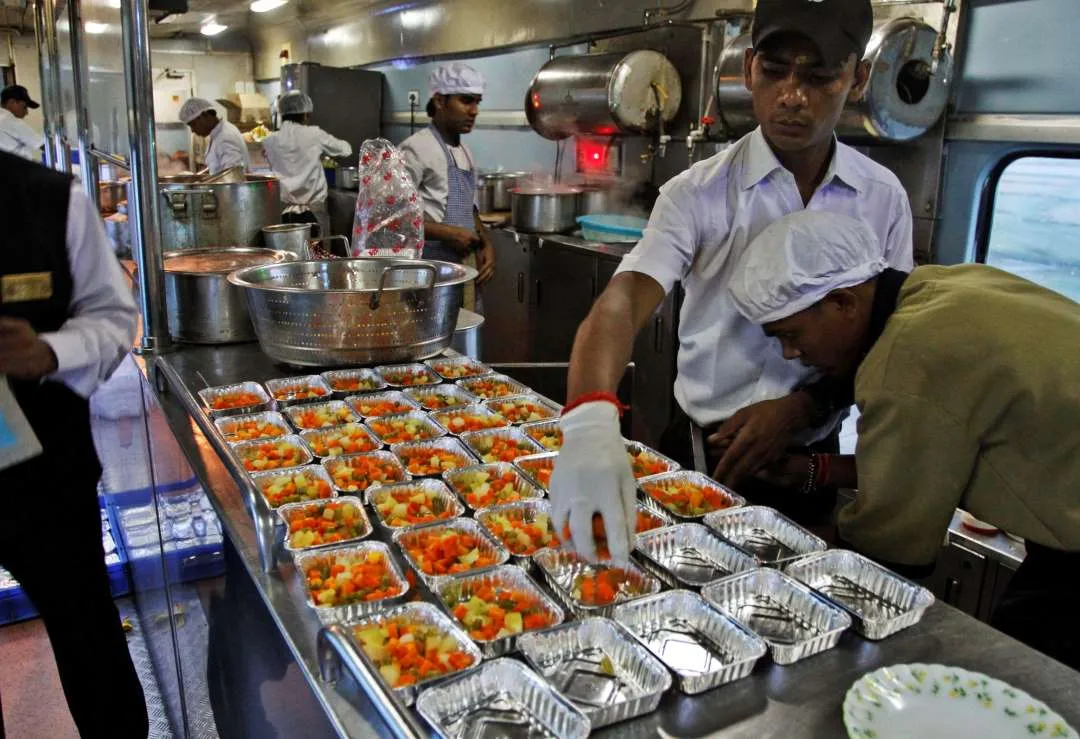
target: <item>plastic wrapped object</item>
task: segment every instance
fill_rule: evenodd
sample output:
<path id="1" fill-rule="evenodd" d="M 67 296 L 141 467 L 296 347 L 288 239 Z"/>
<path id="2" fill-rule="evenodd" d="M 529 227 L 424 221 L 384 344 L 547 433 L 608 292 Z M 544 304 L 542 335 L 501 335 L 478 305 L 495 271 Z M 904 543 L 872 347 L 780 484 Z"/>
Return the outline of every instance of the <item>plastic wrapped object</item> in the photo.
<path id="1" fill-rule="evenodd" d="M 366 140 L 361 147 L 359 162 L 359 189 L 355 212 L 352 243 L 352 257 L 374 256 L 405 258 L 420 258 L 424 241 L 423 220 L 423 206 L 416 187 L 409 175 L 402 154 L 389 141 L 380 138 Z"/>

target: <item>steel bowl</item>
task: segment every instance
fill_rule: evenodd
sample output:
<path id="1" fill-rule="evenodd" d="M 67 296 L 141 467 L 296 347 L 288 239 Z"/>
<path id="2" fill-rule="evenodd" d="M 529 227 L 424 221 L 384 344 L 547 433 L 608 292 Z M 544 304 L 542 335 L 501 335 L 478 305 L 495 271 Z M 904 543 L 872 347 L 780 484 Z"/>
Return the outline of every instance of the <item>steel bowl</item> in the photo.
<path id="1" fill-rule="evenodd" d="M 305 261 L 243 269 L 228 276 L 231 284 L 244 289 L 255 332 L 264 352 L 277 362 L 304 367 L 326 367 L 407 362 L 436 356 L 450 345 L 457 318 L 454 289 L 477 276 L 476 269 L 448 262 L 378 258 L 360 258 L 323 261 Z"/>

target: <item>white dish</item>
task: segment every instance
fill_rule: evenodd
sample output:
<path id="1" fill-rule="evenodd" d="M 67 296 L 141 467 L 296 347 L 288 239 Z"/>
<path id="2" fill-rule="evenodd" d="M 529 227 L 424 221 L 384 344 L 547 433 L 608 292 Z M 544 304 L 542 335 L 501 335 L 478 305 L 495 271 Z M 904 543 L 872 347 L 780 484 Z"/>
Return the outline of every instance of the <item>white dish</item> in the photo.
<path id="1" fill-rule="evenodd" d="M 1062 739 L 1078 739 L 1076 731 L 1042 702 L 1003 682 L 979 673 L 945 665 L 901 664 L 881 668 L 865 675 L 853 684 L 846 695 L 843 707 L 844 722 L 851 739 L 933 739 L 962 736 L 984 739 L 1017 739 L 1035 737 L 1052 737 Z"/>

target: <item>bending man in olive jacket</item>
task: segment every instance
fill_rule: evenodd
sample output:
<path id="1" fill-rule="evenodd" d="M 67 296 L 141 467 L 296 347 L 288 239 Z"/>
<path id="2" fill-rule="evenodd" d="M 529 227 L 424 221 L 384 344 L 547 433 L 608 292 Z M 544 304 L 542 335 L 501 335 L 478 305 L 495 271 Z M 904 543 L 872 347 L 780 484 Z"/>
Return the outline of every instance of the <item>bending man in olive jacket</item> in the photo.
<path id="1" fill-rule="evenodd" d="M 1028 554 L 990 620 L 994 626 L 1074 667 L 1080 668 L 1080 642 L 1072 620 L 1080 601 L 1080 424 L 1080 384 L 1075 379 L 1080 360 L 1080 306 L 1059 294 L 985 265 L 921 266 L 909 274 L 886 269 L 872 231 L 862 222 L 843 216 L 802 211 L 767 227 L 740 259 L 730 288 L 740 313 L 779 340 L 785 354 L 829 375 L 854 377 L 859 436 L 855 460 L 830 454 L 787 458 L 773 473 L 791 480 L 804 479 L 804 491 L 825 483 L 858 489 L 857 499 L 839 512 L 841 538 L 868 555 L 895 566 L 933 566 L 956 507 L 1026 539 Z"/>

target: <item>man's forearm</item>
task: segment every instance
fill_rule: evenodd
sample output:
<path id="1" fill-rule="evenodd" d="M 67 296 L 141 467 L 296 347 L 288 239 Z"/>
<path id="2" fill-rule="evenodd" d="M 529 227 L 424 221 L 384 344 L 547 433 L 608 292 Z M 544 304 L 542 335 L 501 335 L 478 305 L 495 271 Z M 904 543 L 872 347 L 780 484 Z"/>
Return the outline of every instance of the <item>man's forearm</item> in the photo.
<path id="1" fill-rule="evenodd" d="M 573 399 L 590 392 L 616 392 L 631 356 L 636 335 L 665 295 L 659 284 L 644 275 L 625 274 L 617 276 L 596 302 L 577 332 L 571 356 L 568 380 L 568 400 Z"/>
<path id="2" fill-rule="evenodd" d="M 856 459 L 854 455 L 831 455 L 828 484 L 840 488 L 857 489 L 858 485 Z"/>
<path id="3" fill-rule="evenodd" d="M 454 239 L 456 234 L 456 227 L 424 218 L 424 236 L 426 241 L 448 242 Z"/>

